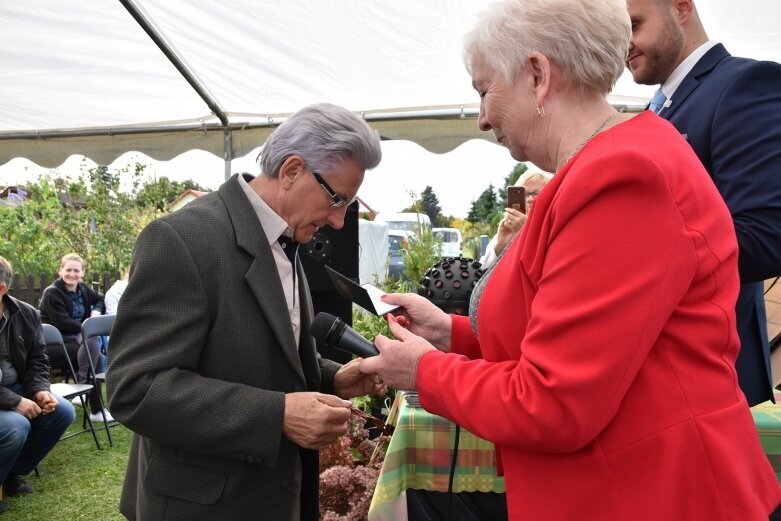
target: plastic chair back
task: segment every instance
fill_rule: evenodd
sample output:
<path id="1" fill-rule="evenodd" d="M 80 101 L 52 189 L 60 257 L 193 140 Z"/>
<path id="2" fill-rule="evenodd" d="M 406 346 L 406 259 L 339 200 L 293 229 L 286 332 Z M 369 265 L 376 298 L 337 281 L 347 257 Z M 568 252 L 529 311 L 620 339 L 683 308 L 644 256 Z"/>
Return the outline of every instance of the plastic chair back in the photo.
<path id="1" fill-rule="evenodd" d="M 116 315 L 103 315 L 87 318 L 82 324 L 82 334 L 85 341 L 89 338 L 97 336 L 109 336 L 115 320 Z"/>

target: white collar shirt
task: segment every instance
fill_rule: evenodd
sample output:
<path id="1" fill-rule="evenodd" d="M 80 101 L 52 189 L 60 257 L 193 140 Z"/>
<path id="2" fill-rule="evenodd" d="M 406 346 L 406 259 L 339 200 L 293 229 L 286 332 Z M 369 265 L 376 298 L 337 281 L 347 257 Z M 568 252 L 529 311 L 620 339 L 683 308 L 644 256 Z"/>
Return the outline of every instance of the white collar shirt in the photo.
<path id="1" fill-rule="evenodd" d="M 277 239 L 282 235 L 292 238 L 292 228 L 263 200 L 261 196 L 248 185 L 248 181 L 254 178 L 248 174 L 239 174 L 238 179 L 239 183 L 254 210 L 265 233 L 265 237 L 272 251 L 277 269 L 280 277 L 293 330 L 296 346 L 299 346 L 301 323 L 300 298 L 297 298 L 299 286 L 298 280 L 292 265 Z"/>

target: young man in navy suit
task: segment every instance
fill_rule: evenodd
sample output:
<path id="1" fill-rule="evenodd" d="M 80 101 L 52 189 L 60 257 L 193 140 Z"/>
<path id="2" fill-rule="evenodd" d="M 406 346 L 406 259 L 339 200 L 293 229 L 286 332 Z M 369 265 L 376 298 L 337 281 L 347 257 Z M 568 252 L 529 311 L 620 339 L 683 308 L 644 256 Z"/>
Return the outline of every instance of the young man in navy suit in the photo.
<path id="1" fill-rule="evenodd" d="M 636 83 L 661 86 L 663 97 L 655 96 L 650 108 L 672 123 L 688 141 L 710 174 L 731 212 L 739 244 L 739 263 L 741 289 L 736 308 L 738 332 L 741 340 L 741 351 L 736 364 L 740 386 L 751 406 L 773 398 L 766 319 L 763 294 L 763 281 L 781 273 L 781 67 L 778 63 L 732 57 L 721 44 L 709 40 L 692 0 L 627 0 L 633 31 L 627 63 Z"/>

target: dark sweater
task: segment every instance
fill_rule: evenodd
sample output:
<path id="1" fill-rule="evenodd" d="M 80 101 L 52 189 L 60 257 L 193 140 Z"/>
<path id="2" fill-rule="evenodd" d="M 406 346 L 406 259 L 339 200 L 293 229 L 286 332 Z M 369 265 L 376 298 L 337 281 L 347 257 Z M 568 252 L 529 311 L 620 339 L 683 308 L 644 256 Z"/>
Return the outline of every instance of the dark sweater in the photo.
<path id="1" fill-rule="evenodd" d="M 73 337 L 81 332 L 81 323 L 89 317 L 93 307 L 105 314 L 104 296 L 96 292 L 84 283 L 78 283 L 77 291 L 81 291 L 83 298 L 85 311 L 81 321 L 73 319 L 73 303 L 64 282 L 59 278 L 44 290 L 39 307 L 42 321 L 54 326 L 65 336 Z"/>

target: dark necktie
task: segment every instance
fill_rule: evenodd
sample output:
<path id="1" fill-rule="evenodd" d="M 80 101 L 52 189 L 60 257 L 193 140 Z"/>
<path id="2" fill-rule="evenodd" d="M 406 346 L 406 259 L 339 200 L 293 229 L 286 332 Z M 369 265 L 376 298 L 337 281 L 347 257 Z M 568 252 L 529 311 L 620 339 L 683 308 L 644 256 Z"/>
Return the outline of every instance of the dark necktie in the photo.
<path id="1" fill-rule="evenodd" d="M 295 265 L 295 260 L 297 249 L 299 244 L 292 238 L 281 235 L 278 239 L 278 241 L 289 260 L 291 264 Z"/>

